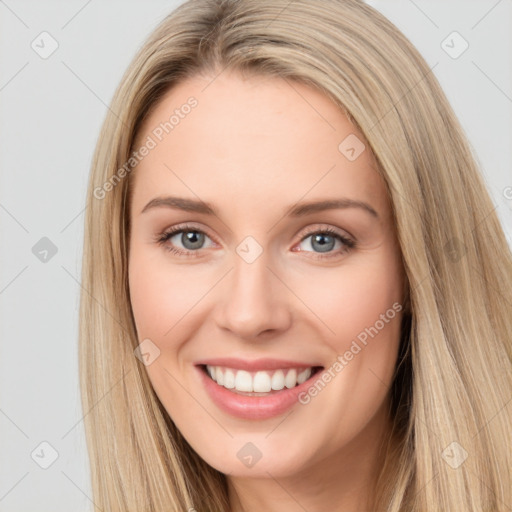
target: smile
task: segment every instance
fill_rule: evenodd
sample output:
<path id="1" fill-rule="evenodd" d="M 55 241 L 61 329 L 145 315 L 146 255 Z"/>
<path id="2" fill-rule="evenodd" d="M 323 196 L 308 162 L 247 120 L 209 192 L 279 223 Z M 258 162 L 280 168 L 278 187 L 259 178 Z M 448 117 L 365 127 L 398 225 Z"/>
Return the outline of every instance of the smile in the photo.
<path id="1" fill-rule="evenodd" d="M 298 402 L 299 395 L 307 390 L 311 384 L 314 376 L 325 368 L 320 366 L 278 368 L 277 363 L 273 369 L 260 370 L 262 369 L 237 369 L 222 365 L 199 364 L 195 366 L 197 370 L 204 389 L 213 403 L 225 413 L 245 420 L 263 420 L 278 416 L 284 413 Z"/>
<path id="2" fill-rule="evenodd" d="M 312 374 L 319 370 L 318 367 L 278 369 L 269 371 L 258 371 L 254 372 L 226 367 L 206 365 L 206 370 L 211 379 L 220 385 L 235 392 L 241 392 L 247 394 L 267 394 L 273 391 L 280 391 L 286 388 L 290 389 L 301 384 L 310 378 Z"/>

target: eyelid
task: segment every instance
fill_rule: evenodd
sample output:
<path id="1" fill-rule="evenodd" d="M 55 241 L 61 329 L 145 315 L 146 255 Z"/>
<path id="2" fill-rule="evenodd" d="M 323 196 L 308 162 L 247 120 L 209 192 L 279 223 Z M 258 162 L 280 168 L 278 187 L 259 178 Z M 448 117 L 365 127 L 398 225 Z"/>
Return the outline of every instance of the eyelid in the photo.
<path id="1" fill-rule="evenodd" d="M 355 244 L 357 239 L 347 231 L 333 226 L 328 224 L 316 224 L 318 225 L 309 226 L 304 229 L 304 231 L 299 231 L 301 237 L 299 241 L 301 243 L 304 239 L 313 234 L 327 232 L 334 234 L 342 238 L 348 239 Z"/>
<path id="2" fill-rule="evenodd" d="M 192 231 L 200 232 L 209 238 L 216 245 L 220 245 L 215 236 L 212 236 L 207 228 L 204 228 L 189 222 L 185 222 L 165 228 L 164 230 L 159 231 L 154 235 L 153 240 L 156 243 L 165 246 L 169 242 L 170 238 L 175 236 L 181 232 Z M 202 251 L 201 249 L 194 251 L 190 251 L 186 249 L 177 248 L 178 251 L 186 252 L 191 253 L 198 253 Z"/>
<path id="3" fill-rule="evenodd" d="M 184 231 L 196 231 L 204 234 L 209 237 L 213 241 L 218 244 L 219 242 L 217 241 L 215 236 L 210 233 L 209 229 L 202 226 L 191 223 L 186 222 L 180 224 L 174 225 L 164 230 L 162 234 L 174 232 L 172 233 L 175 234 Z"/>

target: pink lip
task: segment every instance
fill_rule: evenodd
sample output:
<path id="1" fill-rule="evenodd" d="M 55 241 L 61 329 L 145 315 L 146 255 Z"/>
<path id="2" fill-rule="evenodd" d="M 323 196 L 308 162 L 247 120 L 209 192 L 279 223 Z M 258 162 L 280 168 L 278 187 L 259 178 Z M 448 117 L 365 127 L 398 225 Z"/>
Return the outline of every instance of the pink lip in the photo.
<path id="1" fill-rule="evenodd" d="M 213 381 L 206 373 L 203 366 L 196 366 L 206 390 L 213 402 L 223 411 L 239 418 L 253 420 L 262 420 L 274 417 L 282 414 L 298 402 L 298 397 L 300 393 L 305 391 L 312 385 L 312 379 L 318 379 L 318 373 L 316 373 L 303 383 L 293 388 L 285 388 L 281 391 L 265 396 L 254 396 L 240 395 L 231 391 Z M 233 360 L 230 360 L 230 364 L 224 366 L 237 367 L 230 366 Z M 278 368 L 283 368 L 283 366 L 278 366 Z"/>
<path id="2" fill-rule="evenodd" d="M 294 361 L 273 359 L 265 358 L 253 360 L 245 360 L 237 358 L 216 358 L 196 362 L 195 365 L 201 365 L 220 366 L 248 371 L 271 370 L 291 368 L 303 369 L 321 365 L 317 363 L 307 363 Z"/>

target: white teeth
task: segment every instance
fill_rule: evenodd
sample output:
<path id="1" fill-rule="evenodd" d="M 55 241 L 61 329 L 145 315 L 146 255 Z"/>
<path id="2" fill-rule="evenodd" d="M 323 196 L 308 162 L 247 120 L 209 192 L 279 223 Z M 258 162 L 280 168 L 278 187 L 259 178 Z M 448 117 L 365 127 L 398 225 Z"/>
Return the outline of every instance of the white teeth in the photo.
<path id="1" fill-rule="evenodd" d="M 226 369 L 224 376 L 224 387 L 231 389 L 235 387 L 235 375 L 233 371 L 229 369 Z"/>
<path id="2" fill-rule="evenodd" d="M 297 373 L 295 369 L 290 369 L 292 370 L 289 370 L 285 378 L 285 385 L 287 388 L 291 388 L 295 386 L 297 381 Z"/>
<path id="3" fill-rule="evenodd" d="M 253 392 L 267 392 L 271 391 L 271 379 L 268 373 L 262 371 L 258 371 L 254 377 L 253 382 Z"/>
<path id="4" fill-rule="evenodd" d="M 285 385 L 285 381 L 284 372 L 281 370 L 277 370 L 272 377 L 271 386 L 272 390 L 281 390 L 283 389 Z"/>
<path id="5" fill-rule="evenodd" d="M 298 374 L 297 379 L 298 384 L 302 384 L 304 382 L 311 376 L 312 370 L 311 368 L 307 368 L 307 369 Z"/>
<path id="6" fill-rule="evenodd" d="M 268 393 L 272 390 L 279 391 L 285 388 L 289 389 L 308 380 L 312 373 L 312 367 L 307 368 L 300 371 L 296 369 L 280 369 L 271 371 L 267 371 L 247 372 L 249 371 L 206 365 L 207 372 L 214 381 L 228 389 L 232 389 L 243 392 Z"/>
<path id="7" fill-rule="evenodd" d="M 236 374 L 235 379 L 235 386 L 236 390 L 246 392 L 253 392 L 253 385 L 252 378 L 249 372 L 243 370 L 239 370 Z M 221 384 L 218 381 L 217 383 Z"/>

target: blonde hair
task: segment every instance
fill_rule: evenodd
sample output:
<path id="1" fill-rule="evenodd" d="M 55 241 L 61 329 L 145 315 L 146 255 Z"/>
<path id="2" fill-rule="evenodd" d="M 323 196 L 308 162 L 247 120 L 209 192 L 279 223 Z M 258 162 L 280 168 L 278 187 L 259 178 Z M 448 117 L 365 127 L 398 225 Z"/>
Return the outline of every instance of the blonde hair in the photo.
<path id="1" fill-rule="evenodd" d="M 201 73 L 213 77 L 225 69 L 286 78 L 312 86 L 330 97 L 365 136 L 388 188 L 408 285 L 408 306 L 404 318 L 400 359 L 392 389 L 393 414 L 398 450 L 388 452 L 378 484 L 378 509 L 388 511 L 501 511 L 512 507 L 512 408 L 509 403 L 512 389 L 512 256 L 466 137 L 430 68 L 405 36 L 379 12 L 359 0 L 192 0 L 181 5 L 157 27 L 134 58 L 117 89 L 100 134 L 91 169 L 85 225 L 80 312 L 80 381 L 95 506 L 108 512 L 229 511 L 226 477 L 202 460 L 187 443 L 156 396 L 142 363 L 133 355 L 139 341 L 131 311 L 127 272 L 128 267 L 130 186 L 132 175 L 126 166 L 142 122 L 173 84 Z"/>

